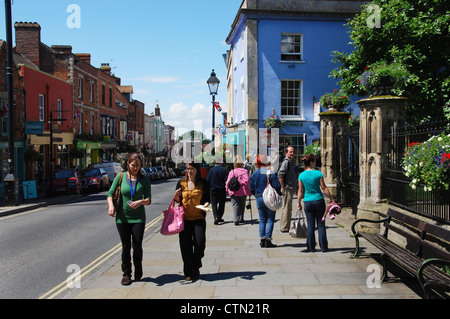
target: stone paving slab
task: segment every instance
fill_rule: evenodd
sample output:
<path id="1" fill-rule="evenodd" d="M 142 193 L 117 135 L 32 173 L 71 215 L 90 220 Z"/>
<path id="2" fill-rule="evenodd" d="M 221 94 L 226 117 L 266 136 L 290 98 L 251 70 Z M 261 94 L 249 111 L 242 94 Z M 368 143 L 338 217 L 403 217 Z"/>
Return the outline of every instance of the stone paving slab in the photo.
<path id="1" fill-rule="evenodd" d="M 381 283 L 380 288 L 368 288 L 367 281 L 372 272 L 367 272 L 367 267 L 372 264 L 379 265 L 374 259 L 368 257 L 356 259 L 350 258 L 354 247 L 354 241 L 350 232 L 350 226 L 354 219 L 349 209 L 345 209 L 334 221 L 327 220 L 327 234 L 330 251 L 325 253 L 319 252 L 309 253 L 305 252 L 305 239 L 297 239 L 279 231 L 279 222 L 280 212 L 277 212 L 273 238 L 278 247 L 274 248 L 260 248 L 258 233 L 258 213 L 252 199 L 253 215 L 253 225 L 248 220 L 244 225 L 234 226 L 231 203 L 227 200 L 224 218 L 227 222 L 220 225 L 213 225 L 212 213 L 207 215 L 207 245 L 200 279 L 192 283 L 186 283 L 183 278 L 181 254 L 179 249 L 178 236 L 163 236 L 157 232 L 146 237 L 144 244 L 143 279 L 128 286 L 120 286 L 121 274 L 119 256 L 108 266 L 83 281 L 80 289 L 73 290 L 62 298 L 71 299 L 239 299 L 418 299 L 422 298 L 401 281 Z M 362 240 L 362 246 L 368 252 L 377 252 L 376 248 Z M 249 219 L 250 215 L 248 209 L 244 217 Z"/>

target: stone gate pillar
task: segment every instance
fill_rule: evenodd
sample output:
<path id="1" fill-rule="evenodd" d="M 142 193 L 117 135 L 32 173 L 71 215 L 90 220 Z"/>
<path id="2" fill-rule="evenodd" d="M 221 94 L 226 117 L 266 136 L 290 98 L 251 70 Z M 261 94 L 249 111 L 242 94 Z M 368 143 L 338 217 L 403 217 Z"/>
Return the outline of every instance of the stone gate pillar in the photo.
<path id="1" fill-rule="evenodd" d="M 322 166 L 321 170 L 324 176 L 324 181 L 331 193 L 337 201 L 344 202 L 345 200 L 345 193 L 342 188 L 342 183 L 339 186 L 339 177 L 342 181 L 342 176 L 349 173 L 348 167 L 349 141 L 349 134 L 348 121 L 350 113 L 331 110 L 320 114 L 321 126 L 321 160 Z"/>
<path id="2" fill-rule="evenodd" d="M 406 98 L 386 95 L 388 96 L 377 96 L 364 99 L 358 101 L 360 108 L 360 153 L 359 157 L 360 165 L 360 202 L 358 206 L 357 218 L 365 218 L 379 221 L 380 215 L 385 215 L 387 211 L 388 205 L 386 201 L 386 184 L 384 180 L 387 167 L 388 141 L 387 133 L 394 127 L 395 128 L 403 122 L 405 105 L 407 100 Z M 362 231 L 371 232 L 379 232 L 379 224 L 370 224 L 372 228 L 366 228 Z"/>

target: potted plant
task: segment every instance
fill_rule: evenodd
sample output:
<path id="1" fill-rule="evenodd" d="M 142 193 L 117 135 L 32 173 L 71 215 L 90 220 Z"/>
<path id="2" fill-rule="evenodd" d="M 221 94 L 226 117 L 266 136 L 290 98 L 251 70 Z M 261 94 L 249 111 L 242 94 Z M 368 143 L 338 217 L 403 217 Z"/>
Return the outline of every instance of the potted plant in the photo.
<path id="1" fill-rule="evenodd" d="M 360 85 L 364 92 L 369 93 L 373 96 L 388 95 L 394 94 L 400 96 L 402 95 L 404 86 L 408 77 L 411 75 L 403 64 L 395 62 L 391 63 L 381 60 L 366 67 L 365 70 L 357 80 L 358 84 Z"/>
<path id="2" fill-rule="evenodd" d="M 274 109 L 272 109 L 272 115 L 268 118 L 264 120 L 264 124 L 267 129 L 276 128 L 280 128 L 284 125 L 285 121 L 284 119 L 283 121 L 283 117 L 280 117 L 276 115 Z"/>
<path id="3" fill-rule="evenodd" d="M 347 106 L 350 104 L 350 99 L 348 95 L 343 90 L 333 89 L 333 92 L 324 94 L 320 99 L 320 103 L 322 107 L 328 108 L 333 111 L 341 111 Z"/>

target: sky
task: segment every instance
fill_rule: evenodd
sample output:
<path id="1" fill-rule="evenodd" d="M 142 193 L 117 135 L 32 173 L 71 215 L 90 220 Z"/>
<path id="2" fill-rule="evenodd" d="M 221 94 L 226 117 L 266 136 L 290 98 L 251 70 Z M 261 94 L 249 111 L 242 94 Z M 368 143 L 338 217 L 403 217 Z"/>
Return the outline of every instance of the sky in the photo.
<path id="1" fill-rule="evenodd" d="M 164 123 L 177 127 L 179 135 L 191 129 L 200 128 L 207 136 L 211 135 L 212 108 L 211 97 L 206 83 L 213 68 L 220 81 L 219 92 L 216 99 L 224 111 L 227 105 L 226 78 L 226 66 L 223 56 L 229 48 L 225 41 L 231 29 L 232 24 L 243 0 L 130 0 L 126 1 L 110 0 L 12 0 L 12 22 L 37 22 L 41 27 L 41 42 L 47 45 L 72 45 L 72 53 L 91 53 L 91 65 L 98 68 L 104 63 L 109 63 L 114 74 L 121 79 L 121 85 L 133 85 L 133 98 L 145 103 L 145 113 L 150 115 L 158 103 Z M 3 2 L 0 6 L 0 39 L 6 40 L 5 6 Z M 222 116 L 216 111 L 215 117 L 216 125 L 220 123 Z M 13 41 L 15 46 L 15 36 L 13 28 Z"/>

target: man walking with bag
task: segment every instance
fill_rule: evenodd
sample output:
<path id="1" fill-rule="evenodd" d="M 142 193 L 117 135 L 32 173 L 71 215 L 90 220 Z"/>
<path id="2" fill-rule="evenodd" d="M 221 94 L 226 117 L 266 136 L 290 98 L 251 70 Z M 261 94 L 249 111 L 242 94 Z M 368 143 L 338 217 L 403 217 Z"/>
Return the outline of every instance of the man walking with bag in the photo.
<path id="1" fill-rule="evenodd" d="M 292 205 L 293 197 L 297 183 L 297 174 L 295 169 L 294 160 L 294 148 L 291 146 L 287 146 L 285 153 L 285 157 L 281 164 L 280 168 L 278 172 L 278 178 L 280 182 L 283 202 L 283 205 L 281 210 L 280 225 L 280 231 L 284 233 L 289 232 L 291 224 L 292 210 Z"/>

